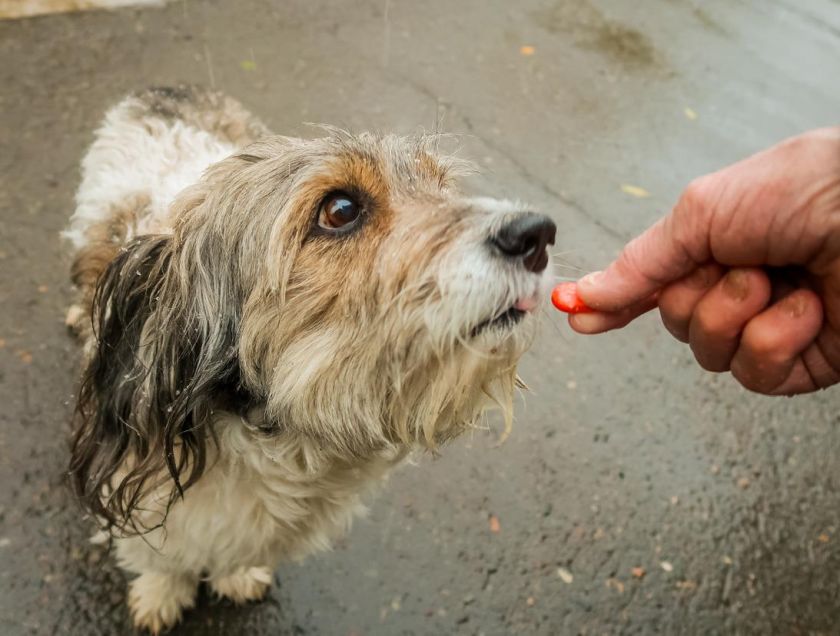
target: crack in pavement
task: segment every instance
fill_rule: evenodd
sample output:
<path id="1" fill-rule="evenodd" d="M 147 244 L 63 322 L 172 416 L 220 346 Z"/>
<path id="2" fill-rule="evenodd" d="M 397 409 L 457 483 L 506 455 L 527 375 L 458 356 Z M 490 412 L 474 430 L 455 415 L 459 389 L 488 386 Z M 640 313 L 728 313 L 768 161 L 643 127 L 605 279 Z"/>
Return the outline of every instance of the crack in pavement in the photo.
<path id="1" fill-rule="evenodd" d="M 423 96 L 435 102 L 438 113 L 439 125 L 441 113 L 441 107 L 459 119 L 470 135 L 492 152 L 505 158 L 510 164 L 521 179 L 540 190 L 549 197 L 559 200 L 562 204 L 576 213 L 581 217 L 601 230 L 613 239 L 623 244 L 632 238 L 625 235 L 590 215 L 582 205 L 572 198 L 549 186 L 542 178 L 535 174 L 508 149 L 478 133 L 475 126 L 469 116 L 457 110 L 454 104 L 444 99 L 425 85 L 399 73 L 393 73 L 393 77 Z"/>

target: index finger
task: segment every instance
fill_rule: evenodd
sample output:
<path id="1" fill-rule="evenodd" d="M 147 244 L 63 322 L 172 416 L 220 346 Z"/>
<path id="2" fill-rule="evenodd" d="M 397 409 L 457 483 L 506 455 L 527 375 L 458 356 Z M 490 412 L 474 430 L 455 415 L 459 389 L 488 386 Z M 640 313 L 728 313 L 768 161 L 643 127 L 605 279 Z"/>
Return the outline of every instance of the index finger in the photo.
<path id="1" fill-rule="evenodd" d="M 658 302 L 657 294 L 655 294 L 631 306 L 615 313 L 593 312 L 570 314 L 568 320 L 570 326 L 578 333 L 590 335 L 597 334 L 616 329 L 622 328 L 640 316 L 655 308 Z"/>

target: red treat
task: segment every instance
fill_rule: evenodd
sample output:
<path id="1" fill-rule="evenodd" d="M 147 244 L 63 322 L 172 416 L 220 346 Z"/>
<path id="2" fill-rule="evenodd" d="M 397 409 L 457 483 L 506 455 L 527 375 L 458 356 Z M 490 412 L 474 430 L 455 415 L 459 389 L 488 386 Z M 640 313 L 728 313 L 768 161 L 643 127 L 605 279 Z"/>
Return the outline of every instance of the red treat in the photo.
<path id="1" fill-rule="evenodd" d="M 578 295 L 577 290 L 577 284 L 572 282 L 559 283 L 552 291 L 551 298 L 553 305 L 559 310 L 571 314 L 584 313 L 594 311 L 588 307 Z"/>

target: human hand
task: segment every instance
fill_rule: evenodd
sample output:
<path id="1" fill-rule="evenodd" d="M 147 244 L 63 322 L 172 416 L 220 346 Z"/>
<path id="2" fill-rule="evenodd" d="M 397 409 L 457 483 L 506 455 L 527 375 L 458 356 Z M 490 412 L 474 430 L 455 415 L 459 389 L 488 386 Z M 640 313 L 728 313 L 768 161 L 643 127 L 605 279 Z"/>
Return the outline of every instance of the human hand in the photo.
<path id="1" fill-rule="evenodd" d="M 664 326 L 678 339 L 689 344 L 699 364 L 708 371 L 730 372 L 744 387 L 761 393 L 788 395 L 813 391 L 840 382 L 840 127 L 812 131 L 788 140 L 718 172 L 699 178 L 690 184 L 671 213 L 626 246 L 620 255 L 606 270 L 586 276 L 578 282 L 578 294 L 595 312 L 569 316 L 570 326 L 580 333 L 593 334 L 621 327 L 658 305 Z"/>

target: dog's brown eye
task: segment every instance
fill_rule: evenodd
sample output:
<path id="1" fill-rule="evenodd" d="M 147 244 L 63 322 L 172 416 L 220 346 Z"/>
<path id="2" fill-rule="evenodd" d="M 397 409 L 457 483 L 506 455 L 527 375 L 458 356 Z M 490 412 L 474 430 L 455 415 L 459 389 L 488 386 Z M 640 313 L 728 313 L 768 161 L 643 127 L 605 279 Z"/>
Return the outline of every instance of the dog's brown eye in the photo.
<path id="1" fill-rule="evenodd" d="M 358 219 L 361 209 L 360 205 L 348 195 L 341 193 L 337 193 L 331 195 L 326 198 L 321 206 L 319 214 L 318 222 L 321 227 L 327 229 L 337 229 L 350 225 Z"/>

